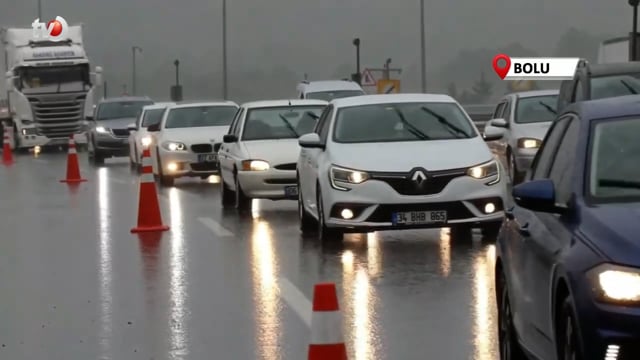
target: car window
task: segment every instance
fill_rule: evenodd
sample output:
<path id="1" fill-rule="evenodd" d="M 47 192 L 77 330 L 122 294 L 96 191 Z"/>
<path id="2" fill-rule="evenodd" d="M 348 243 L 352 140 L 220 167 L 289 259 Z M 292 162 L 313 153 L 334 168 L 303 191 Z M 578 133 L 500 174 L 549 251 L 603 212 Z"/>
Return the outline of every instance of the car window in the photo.
<path id="1" fill-rule="evenodd" d="M 553 160 L 549 174 L 549 178 L 554 181 L 557 203 L 565 204 L 569 201 L 571 193 L 571 183 L 576 154 L 576 149 L 578 140 L 580 123 L 576 117 L 571 116 L 569 125 L 562 138 Z"/>
<path id="2" fill-rule="evenodd" d="M 242 137 L 243 141 L 277 139 L 293 139 L 305 134 L 312 132 L 316 125 L 318 118 L 324 109 L 325 105 L 304 106 L 298 105 L 289 106 L 258 108 L 248 110 L 244 126 Z"/>
<path id="3" fill-rule="evenodd" d="M 502 117 L 504 108 L 506 103 L 504 102 L 502 102 L 498 104 L 492 116 L 492 118 L 497 119 L 495 118 L 500 118 Z"/>
<path id="4" fill-rule="evenodd" d="M 566 128 L 568 121 L 571 117 L 567 115 L 560 118 L 555 122 L 553 123 L 545 137 L 541 147 L 537 153 L 532 166 L 533 179 L 537 179 L 548 178 L 548 171 L 557 148 Z"/>
<path id="5" fill-rule="evenodd" d="M 509 121 L 510 115 L 511 113 L 512 103 L 513 102 L 508 100 L 505 105 L 505 107 L 502 116 L 506 121 Z"/>
<path id="6" fill-rule="evenodd" d="M 238 136 L 239 136 L 240 123 L 242 119 L 242 115 L 246 109 L 242 108 L 237 111 L 235 116 L 229 129 L 228 134 L 232 134 Z"/>
<path id="7" fill-rule="evenodd" d="M 143 107 L 147 105 L 152 105 L 153 101 L 114 101 L 112 102 L 107 102 L 103 103 L 98 106 L 96 120 L 105 121 L 105 120 L 129 118 L 138 118 Z"/>
<path id="8" fill-rule="evenodd" d="M 337 90 L 335 91 L 311 92 L 306 94 L 306 99 L 312 99 L 328 101 L 339 98 L 351 97 L 355 96 L 366 95 L 362 90 Z"/>
<path id="9" fill-rule="evenodd" d="M 457 103 L 414 102 L 416 103 L 391 103 L 375 104 L 347 107 L 340 109 L 336 114 L 336 119 L 333 134 L 333 141 L 341 143 L 360 143 L 417 141 L 466 139 L 476 137 L 477 133 L 470 120 Z"/>
<path id="10" fill-rule="evenodd" d="M 591 79 L 591 98 L 596 99 L 609 98 L 622 96 L 640 94 L 640 81 L 638 78 L 639 74 L 631 74 L 629 75 L 621 75 L 601 77 L 595 77 Z"/>
<path id="11" fill-rule="evenodd" d="M 626 119 L 601 121 L 595 124 L 591 130 L 590 161 L 588 183 L 589 193 L 597 201 L 607 202 L 640 201 L 640 152 L 640 141 L 637 140 L 640 133 L 640 119 L 636 118 Z"/>
<path id="12" fill-rule="evenodd" d="M 549 95 L 545 96 L 540 96 L 520 98 L 516 106 L 516 113 L 514 119 L 516 123 L 526 123 L 549 122 L 554 120 L 556 116 L 557 95 Z"/>
<path id="13" fill-rule="evenodd" d="M 322 121 L 321 127 L 319 130 L 319 135 L 321 142 L 322 143 L 326 144 L 328 137 L 330 127 L 334 112 L 334 107 L 331 105 L 332 106 L 328 107 L 323 120 Z"/>
<path id="14" fill-rule="evenodd" d="M 218 126 L 229 126 L 238 108 L 234 106 L 217 106 L 195 106 L 174 108 L 169 111 L 165 124 L 165 128 L 169 129 L 174 128 L 188 128 L 195 127 Z"/>
<path id="15" fill-rule="evenodd" d="M 161 121 L 163 113 L 164 113 L 164 109 L 160 108 L 162 109 L 146 109 L 142 115 L 142 120 L 141 127 L 145 127 L 145 128 L 152 125 L 157 124 Z"/>

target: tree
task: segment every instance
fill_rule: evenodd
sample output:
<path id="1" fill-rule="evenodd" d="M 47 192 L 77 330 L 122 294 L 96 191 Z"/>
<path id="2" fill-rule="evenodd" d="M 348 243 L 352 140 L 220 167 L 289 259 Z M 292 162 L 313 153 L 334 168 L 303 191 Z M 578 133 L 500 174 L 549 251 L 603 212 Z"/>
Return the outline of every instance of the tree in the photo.
<path id="1" fill-rule="evenodd" d="M 449 86 L 447 91 L 449 95 L 455 99 L 458 99 L 459 95 L 457 89 L 457 88 L 454 82 L 450 82 Z"/>
<path id="2" fill-rule="evenodd" d="M 492 94 L 492 84 L 487 81 L 485 75 L 484 70 L 481 74 L 480 78 L 472 87 L 473 94 L 474 94 L 479 102 L 483 102 L 488 101 Z"/>
<path id="3" fill-rule="evenodd" d="M 561 57 L 578 57 L 585 58 L 590 61 L 595 61 L 597 58 L 598 49 L 600 44 L 605 38 L 605 36 L 595 36 L 585 31 L 577 29 L 572 27 L 567 30 L 559 39 L 555 47 L 554 56 Z"/>

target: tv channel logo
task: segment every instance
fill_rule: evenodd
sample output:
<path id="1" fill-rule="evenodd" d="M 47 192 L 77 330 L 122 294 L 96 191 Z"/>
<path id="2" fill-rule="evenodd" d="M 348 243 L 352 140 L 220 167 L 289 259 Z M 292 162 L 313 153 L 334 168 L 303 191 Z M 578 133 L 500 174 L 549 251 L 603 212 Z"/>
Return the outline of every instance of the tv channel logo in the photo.
<path id="1" fill-rule="evenodd" d="M 32 23 L 33 35 L 34 38 L 40 40 L 47 40 L 56 42 L 61 41 L 65 39 L 68 31 L 68 24 L 64 18 L 58 15 L 54 20 L 50 20 L 50 21 L 46 23 L 40 22 L 39 18 Z"/>

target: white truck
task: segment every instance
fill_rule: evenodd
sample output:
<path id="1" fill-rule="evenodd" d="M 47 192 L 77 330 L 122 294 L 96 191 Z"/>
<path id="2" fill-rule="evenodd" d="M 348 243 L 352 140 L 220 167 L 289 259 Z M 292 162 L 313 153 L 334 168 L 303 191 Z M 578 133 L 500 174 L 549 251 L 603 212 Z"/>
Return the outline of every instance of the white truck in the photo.
<path id="1" fill-rule="evenodd" d="M 90 63 L 83 46 L 82 24 L 68 27 L 67 38 L 56 42 L 34 38 L 34 30 L 30 28 L 4 28 L 0 33 L 5 55 L 7 95 L 11 120 L 14 131 L 12 138 L 12 148 L 22 150 L 37 147 L 68 145 L 69 136 L 73 134 L 79 144 L 86 144 L 85 132 L 88 127 L 87 120 L 92 118 L 95 104 L 101 91 L 102 75 L 102 68 L 98 66 L 91 72 Z"/>
<path id="2" fill-rule="evenodd" d="M 598 54 L 597 64 L 616 63 L 621 63 L 629 61 L 629 36 L 619 37 L 603 41 L 600 45 Z"/>

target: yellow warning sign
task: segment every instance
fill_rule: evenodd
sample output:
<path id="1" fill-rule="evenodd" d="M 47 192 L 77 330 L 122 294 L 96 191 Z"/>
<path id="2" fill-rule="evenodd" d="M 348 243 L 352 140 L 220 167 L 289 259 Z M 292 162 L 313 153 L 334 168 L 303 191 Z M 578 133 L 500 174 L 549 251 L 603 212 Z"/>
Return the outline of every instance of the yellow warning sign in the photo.
<path id="1" fill-rule="evenodd" d="M 401 83 L 400 80 L 394 79 L 382 79 L 377 81 L 377 90 L 378 94 L 400 93 L 400 87 Z"/>

